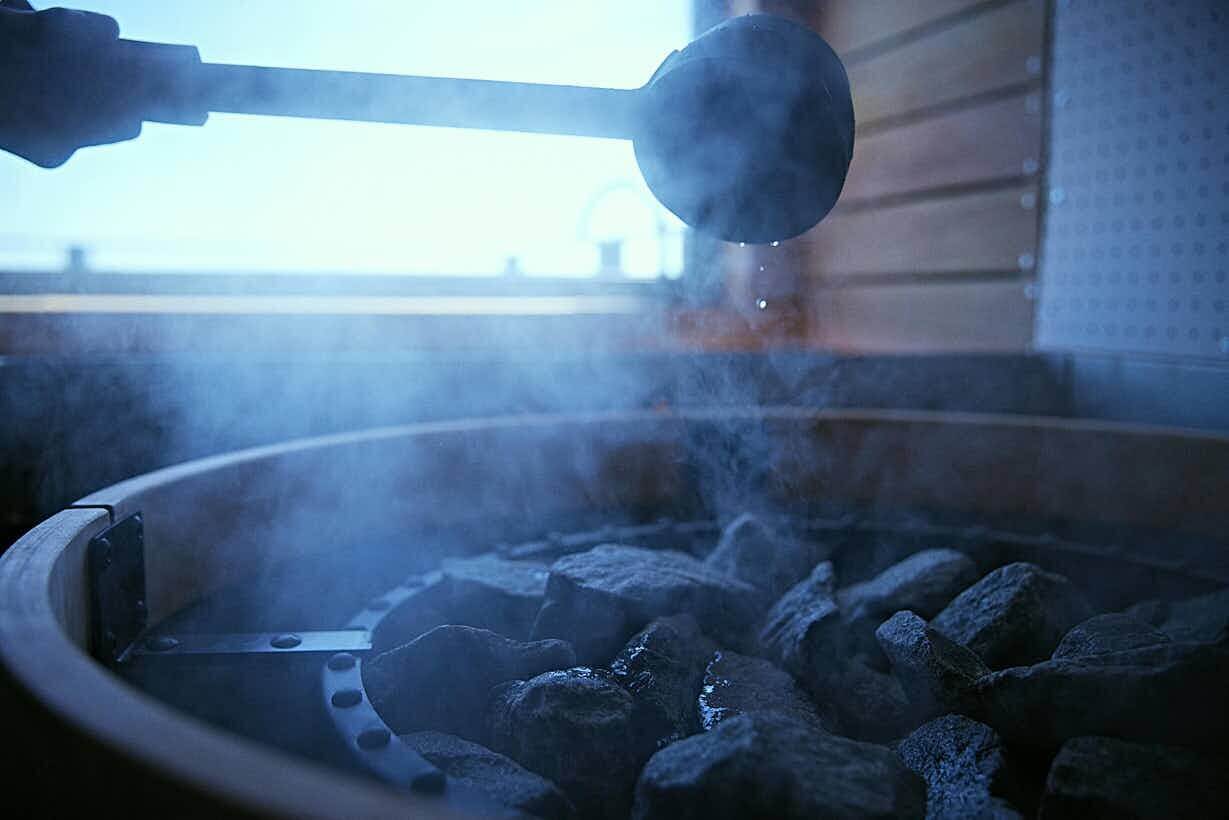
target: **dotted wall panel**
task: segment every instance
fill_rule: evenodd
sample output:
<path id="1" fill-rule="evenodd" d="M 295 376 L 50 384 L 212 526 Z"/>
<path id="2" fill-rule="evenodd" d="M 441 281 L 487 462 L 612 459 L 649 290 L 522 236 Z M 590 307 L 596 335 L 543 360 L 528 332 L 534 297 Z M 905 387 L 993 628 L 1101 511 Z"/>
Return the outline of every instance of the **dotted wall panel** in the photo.
<path id="1" fill-rule="evenodd" d="M 1163 354 L 1229 360 L 1229 3 L 1224 0 L 1056 0 L 1053 25 L 1049 167 L 1036 338 L 1038 347 Z"/>

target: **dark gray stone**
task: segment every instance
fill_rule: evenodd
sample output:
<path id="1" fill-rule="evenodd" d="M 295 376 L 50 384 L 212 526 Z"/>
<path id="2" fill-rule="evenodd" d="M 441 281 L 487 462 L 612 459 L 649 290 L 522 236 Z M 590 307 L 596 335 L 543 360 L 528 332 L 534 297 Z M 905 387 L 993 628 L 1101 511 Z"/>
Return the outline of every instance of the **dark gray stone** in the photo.
<path id="1" fill-rule="evenodd" d="M 1175 602 L 1151 601 L 1140 603 L 1126 612 L 1143 620 L 1168 635 L 1172 640 L 1180 642 L 1215 642 L 1229 629 L 1229 587 L 1215 592 Z"/>
<path id="2" fill-rule="evenodd" d="M 906 765 L 925 780 L 927 787 L 927 820 L 972 820 L 977 819 L 1014 820 L 1023 816 L 1007 801 L 1020 793 L 1019 779 L 1012 770 L 1004 743 L 990 727 L 960 715 L 946 715 L 930 721 L 914 731 L 897 746 L 897 751 Z"/>
<path id="3" fill-rule="evenodd" d="M 725 721 L 742 714 L 754 712 L 771 712 L 784 715 L 793 720 L 811 724 L 819 728 L 832 729 L 832 719 L 822 715 L 816 705 L 793 677 L 767 660 L 749 657 L 728 651 L 719 651 L 713 656 L 706 669 L 698 702 L 700 724 L 704 730 L 710 731 Z"/>
<path id="4" fill-rule="evenodd" d="M 1008 742 L 1053 751 L 1068 739 L 1088 735 L 1104 735 L 1142 742 L 1222 750 L 1229 723 L 1229 647 L 1223 644 L 1175 643 L 1054 661 L 993 672 L 978 683 L 983 712 L 979 719 L 995 728 Z"/>
<path id="5" fill-rule="evenodd" d="M 1039 813 L 1042 820 L 1087 820 L 1091 818 L 1133 818 L 1137 820 L 1163 820 L 1229 817 L 1229 759 L 1205 757 L 1183 748 L 1138 744 L 1105 737 L 1079 737 L 1065 743 L 1052 763 Z"/>
<path id="6" fill-rule="evenodd" d="M 656 617 L 685 613 L 693 615 L 715 639 L 724 644 L 741 646 L 765 607 L 762 594 L 750 585 L 717 572 L 691 556 L 675 551 L 646 549 L 609 544 L 560 559 L 551 568 L 544 605 L 531 632 L 534 638 L 559 638 L 574 643 L 580 663 L 607 664 L 629 638 Z"/>
<path id="7" fill-rule="evenodd" d="M 906 611 L 895 614 L 881 625 L 875 634 L 919 720 L 950 712 L 975 715 L 978 711 L 977 684 L 989 671 L 973 652 L 951 641 L 929 626 L 916 613 Z"/>
<path id="8" fill-rule="evenodd" d="M 582 668 L 545 673 L 526 681 L 507 682 L 492 691 L 489 707 L 490 747 L 559 785 L 583 817 L 625 818 L 630 807 L 632 789 L 641 767 L 656 749 L 655 737 L 645 731 L 633 696 L 607 671 Z"/>
<path id="9" fill-rule="evenodd" d="M 640 820 L 716 820 L 754 818 L 786 820 L 820 818 L 922 818 L 925 811 L 924 782 L 905 767 L 897 755 L 887 748 L 839 737 L 776 713 L 749 713 L 722 722 L 715 730 L 688 738 L 657 752 L 645 767 L 636 786 L 633 818 Z"/>
<path id="10" fill-rule="evenodd" d="M 884 743 L 902 736 L 912 727 L 912 708 L 899 681 L 894 675 L 873 669 L 860 659 L 855 658 L 843 661 L 823 674 L 800 680 L 821 709 L 833 712 L 841 734 L 855 739 L 878 743 Z"/>
<path id="11" fill-rule="evenodd" d="M 1091 608 L 1081 593 L 1063 576 L 1045 571 L 1034 565 L 1022 562 L 1010 564 L 995 570 L 964 591 L 933 619 L 931 626 L 952 640 L 973 650 L 992 669 L 1026 665 L 1047 659 L 1063 637 L 1072 627 L 1094 615 Z"/>
<path id="12" fill-rule="evenodd" d="M 406 644 L 376 656 L 363 666 L 364 684 L 371 702 L 388 725 L 398 734 L 423 729 L 439 730 L 483 743 L 485 724 L 484 711 L 491 688 L 504 681 L 532 676 L 547 670 L 570 667 L 575 661 L 572 648 L 564 642 L 553 640 L 525 643 L 513 640 L 489 631 L 466 626 L 446 625 L 432 630 Z"/>
<path id="13" fill-rule="evenodd" d="M 815 564 L 826 556 L 820 546 L 813 543 L 792 541 L 775 532 L 755 516 L 748 513 L 738 517 L 725 528 L 716 547 L 705 560 L 705 564 L 716 571 L 743 581 L 761 590 L 771 599 L 777 598 L 805 577 Z"/>
<path id="14" fill-rule="evenodd" d="M 700 731 L 697 703 L 707 664 L 717 648 L 702 632 L 691 615 L 679 615 L 658 619 L 632 638 L 611 664 L 611 673 L 635 698 L 659 748 Z"/>
<path id="15" fill-rule="evenodd" d="M 876 652 L 874 630 L 896 611 L 906 610 L 916 612 L 924 618 L 931 618 L 963 590 L 977 580 L 978 572 L 973 561 L 962 553 L 948 549 L 931 549 L 921 551 L 890 567 L 870 580 L 838 590 L 837 600 L 848 639 L 855 650 L 869 653 L 873 656 Z"/>
<path id="16" fill-rule="evenodd" d="M 1140 620 L 1122 613 L 1112 613 L 1093 617 L 1073 627 L 1062 639 L 1052 655 L 1052 659 L 1074 658 L 1140 648 L 1170 642 L 1169 637 Z"/>
<path id="17" fill-rule="evenodd" d="M 543 603 L 549 571 L 547 565 L 532 562 L 507 560 L 493 555 L 484 555 L 473 558 L 445 559 L 441 569 L 443 587 L 439 606 L 449 618 L 449 622 L 488 629 L 513 638 L 524 639 L 528 637 L 538 611 Z"/>
<path id="18" fill-rule="evenodd" d="M 547 820 L 566 820 L 576 815 L 573 806 L 555 784 L 521 766 L 511 759 L 480 745 L 446 733 L 427 731 L 401 735 L 402 741 L 447 775 L 450 784 L 460 785 L 481 793 L 498 804 Z"/>
<path id="19" fill-rule="evenodd" d="M 832 563 L 825 561 L 815 566 L 807 578 L 786 592 L 769 611 L 759 635 L 760 650 L 795 675 L 804 678 L 831 664 L 843 654 L 845 631 L 834 595 L 834 579 Z"/>
<path id="20" fill-rule="evenodd" d="M 443 609 L 443 576 L 437 571 L 407 579 L 403 584 L 411 590 L 410 594 L 392 609 L 386 612 L 372 635 L 373 655 L 405 644 L 436 627 L 452 622 Z"/>

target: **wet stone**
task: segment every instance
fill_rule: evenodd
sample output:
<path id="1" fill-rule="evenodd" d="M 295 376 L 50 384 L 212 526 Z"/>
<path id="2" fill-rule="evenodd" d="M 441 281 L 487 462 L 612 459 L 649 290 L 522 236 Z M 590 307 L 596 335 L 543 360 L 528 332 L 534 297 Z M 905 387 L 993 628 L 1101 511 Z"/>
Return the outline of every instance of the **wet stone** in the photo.
<path id="1" fill-rule="evenodd" d="M 1142 742 L 1223 750 L 1229 715 L 1229 645 L 1176 642 L 1118 652 L 1052 660 L 1026 667 L 1018 667 L 995 672 L 978 682 L 984 712 L 980 719 L 995 728 L 1008 742 L 1052 751 L 1071 738 L 1089 735 L 1104 735 Z"/>
<path id="2" fill-rule="evenodd" d="M 707 664 L 717 648 L 702 632 L 694 619 L 687 614 L 657 619 L 632 638 L 611 664 L 611 673 L 635 698 L 657 746 L 662 746 L 700 731 L 697 703 Z"/>
<path id="3" fill-rule="evenodd" d="M 446 733 L 425 731 L 401 735 L 403 742 L 447 775 L 449 782 L 478 792 L 501 806 L 547 820 L 566 820 L 575 816 L 574 807 L 555 784 L 521 766 L 509 758 L 480 745 Z"/>
<path id="4" fill-rule="evenodd" d="M 700 561 L 684 553 L 608 544 L 574 555 L 564 557 L 552 565 L 544 604 L 532 629 L 534 638 L 559 638 L 574 643 L 580 663 L 607 664 L 633 634 L 657 617 L 685 613 L 693 615 L 716 640 L 739 647 L 747 641 L 746 632 L 758 619 L 764 608 L 762 594 L 750 585 L 716 572 Z"/>
<path id="5" fill-rule="evenodd" d="M 1020 793 L 1019 779 L 1011 769 L 1007 752 L 1001 739 L 990 727 L 960 715 L 946 715 L 930 721 L 914 731 L 897 746 L 897 752 L 908 767 L 925 780 L 927 788 L 927 819 L 934 820 L 949 818 L 965 820 L 1014 820 L 1023 816 L 1007 801 Z"/>
<path id="6" fill-rule="evenodd" d="M 532 676 L 547 670 L 567 667 L 575 663 L 573 649 L 563 641 L 518 642 L 489 631 L 466 626 L 446 625 L 434 629 L 406 644 L 378 655 L 364 666 L 364 681 L 370 700 L 386 723 L 398 733 L 429 729 L 447 732 L 478 742 L 483 742 L 485 729 L 484 711 L 491 688 L 504 681 Z"/>
<path id="7" fill-rule="evenodd" d="M 1044 820 L 1084 820 L 1095 817 L 1120 817 L 1141 820 L 1168 820 L 1172 818 L 1205 818 L 1229 816 L 1229 759 L 1205 757 L 1183 748 L 1140 744 L 1104 737 L 1079 737 L 1064 744 L 1052 763 L 1041 804 L 1040 817 Z"/>
<path id="8" fill-rule="evenodd" d="M 680 741 L 656 753 L 644 768 L 636 787 L 633 817 L 639 820 L 714 820 L 768 817 L 784 820 L 821 817 L 844 818 L 922 818 L 925 810 L 924 782 L 905 767 L 898 756 L 887 748 L 842 738 L 777 713 L 754 712 L 724 720 L 715 730 Z"/>
<path id="9" fill-rule="evenodd" d="M 491 747 L 559 785 L 583 817 L 624 818 L 629 810 L 631 792 L 640 768 L 656 748 L 655 739 L 643 729 L 634 697 L 607 671 L 581 667 L 545 673 L 529 680 L 507 682 L 492 691 L 488 707 Z"/>
<path id="10" fill-rule="evenodd" d="M 549 571 L 547 565 L 535 562 L 506 560 L 492 554 L 472 558 L 444 560 L 441 572 L 443 586 L 439 606 L 449 618 L 449 623 L 459 623 L 491 630 L 513 638 L 524 639 L 528 636 L 544 598 Z"/>
<path id="11" fill-rule="evenodd" d="M 978 710 L 978 682 L 990 672 L 973 652 L 949 640 L 912 612 L 897 612 L 877 629 L 876 636 L 913 708 L 917 719 L 924 719 L 948 712 L 976 714 Z"/>
<path id="12" fill-rule="evenodd" d="M 705 564 L 717 572 L 739 579 L 761 590 L 773 600 L 780 596 L 808 575 L 817 562 L 826 557 L 824 549 L 815 543 L 793 541 L 774 531 L 752 514 L 743 514 L 730 523 L 724 530 L 716 548 L 705 558 Z"/>
<path id="13" fill-rule="evenodd" d="M 769 611 L 759 635 L 759 644 L 763 653 L 800 678 L 804 678 L 822 667 L 828 666 L 842 654 L 844 631 L 834 594 L 833 563 L 824 561 L 815 566 L 808 577 L 786 592 Z"/>
<path id="14" fill-rule="evenodd" d="M 1073 627 L 1062 639 L 1052 655 L 1052 659 L 1075 658 L 1139 648 L 1170 642 L 1169 636 L 1153 628 L 1143 621 L 1121 612 L 1096 616 Z"/>
<path id="15" fill-rule="evenodd" d="M 1026 665 L 1047 659 L 1070 628 L 1094 615 L 1091 608 L 1081 593 L 1063 576 L 1045 571 L 1032 564 L 1020 562 L 1007 565 L 993 571 L 961 593 L 932 620 L 931 626 L 952 640 L 973 650 L 992 669 Z"/>
<path id="16" fill-rule="evenodd" d="M 822 715 L 816 705 L 792 676 L 768 661 L 727 651 L 719 651 L 713 656 L 706 669 L 698 702 L 700 724 L 705 731 L 711 731 L 725 721 L 742 714 L 764 712 L 776 713 L 793 720 L 829 730 L 833 728 L 833 719 Z"/>
<path id="17" fill-rule="evenodd" d="M 930 619 L 979 576 L 972 560 L 962 553 L 948 549 L 931 549 L 918 552 L 885 570 L 870 580 L 838 590 L 837 600 L 848 636 L 856 650 L 876 655 L 874 631 L 887 618 L 897 611 L 908 610 Z"/>
<path id="18" fill-rule="evenodd" d="M 1172 640 L 1182 642 L 1215 642 L 1229 629 L 1229 588 L 1176 602 L 1149 601 L 1139 604 L 1128 610 L 1128 614 L 1135 615 L 1169 636 Z"/>

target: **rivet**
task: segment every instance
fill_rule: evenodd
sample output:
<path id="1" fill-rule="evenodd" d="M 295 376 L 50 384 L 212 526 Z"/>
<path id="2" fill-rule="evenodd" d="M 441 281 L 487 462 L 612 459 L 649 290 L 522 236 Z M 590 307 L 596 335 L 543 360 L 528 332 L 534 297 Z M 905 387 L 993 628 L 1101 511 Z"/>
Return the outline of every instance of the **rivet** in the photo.
<path id="1" fill-rule="evenodd" d="M 147 650 L 153 652 L 165 652 L 173 649 L 179 646 L 180 642 L 176 639 L 170 636 L 158 636 L 149 638 L 144 641 L 144 645 Z"/>
<path id="2" fill-rule="evenodd" d="M 343 671 L 351 669 L 355 666 L 357 660 L 355 656 L 349 653 L 342 652 L 331 656 L 327 662 L 327 667 L 333 671 Z"/>
<path id="3" fill-rule="evenodd" d="M 275 648 L 282 649 L 287 649 L 297 647 L 302 643 L 302 639 L 297 635 L 290 633 L 285 633 L 274 637 L 270 641 L 270 645 Z"/>
<path id="4" fill-rule="evenodd" d="M 371 750 L 382 748 L 388 745 L 391 739 L 391 735 L 388 729 L 383 727 L 376 727 L 366 729 L 359 733 L 356 739 L 357 744 L 360 748 Z"/>
<path id="5" fill-rule="evenodd" d="M 362 702 L 362 693 L 357 689 L 343 689 L 336 692 L 331 696 L 330 701 L 334 707 L 343 708 L 347 708 L 355 706 Z"/>
<path id="6" fill-rule="evenodd" d="M 421 793 L 436 794 L 443 792 L 446 785 L 446 777 L 440 770 L 432 769 L 427 771 L 419 772 L 412 777 L 410 784 L 411 790 Z"/>

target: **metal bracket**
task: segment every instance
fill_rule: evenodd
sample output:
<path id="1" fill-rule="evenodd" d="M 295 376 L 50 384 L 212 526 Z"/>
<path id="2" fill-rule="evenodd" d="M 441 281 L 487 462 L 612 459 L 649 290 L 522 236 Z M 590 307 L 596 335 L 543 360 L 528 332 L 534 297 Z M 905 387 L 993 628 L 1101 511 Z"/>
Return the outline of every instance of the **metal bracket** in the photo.
<path id="1" fill-rule="evenodd" d="M 121 662 L 133 643 L 146 627 L 148 618 L 146 598 L 143 523 L 142 516 L 138 513 L 122 520 L 92 538 L 87 547 L 87 571 L 89 587 L 91 635 L 91 651 L 95 658 L 111 666 Z"/>

